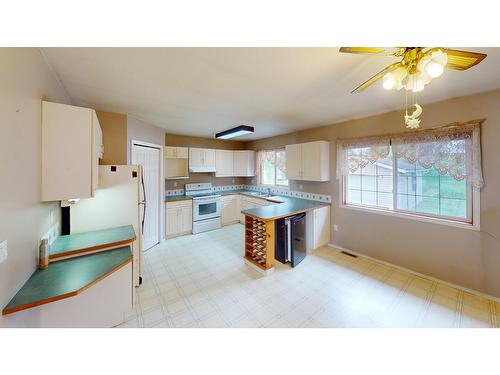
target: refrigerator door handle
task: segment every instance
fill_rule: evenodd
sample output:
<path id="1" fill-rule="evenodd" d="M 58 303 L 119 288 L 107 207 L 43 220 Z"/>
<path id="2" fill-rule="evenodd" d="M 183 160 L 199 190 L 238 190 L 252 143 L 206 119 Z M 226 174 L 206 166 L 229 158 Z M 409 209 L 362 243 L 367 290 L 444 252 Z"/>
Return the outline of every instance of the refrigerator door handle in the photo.
<path id="1" fill-rule="evenodd" d="M 143 175 L 142 170 L 142 168 L 140 168 L 141 176 L 141 182 L 143 194 L 142 201 L 138 204 L 143 205 L 143 213 L 141 223 L 141 234 L 144 234 L 144 226 L 145 222 L 146 206 L 147 202 L 146 197 L 145 187 Z"/>

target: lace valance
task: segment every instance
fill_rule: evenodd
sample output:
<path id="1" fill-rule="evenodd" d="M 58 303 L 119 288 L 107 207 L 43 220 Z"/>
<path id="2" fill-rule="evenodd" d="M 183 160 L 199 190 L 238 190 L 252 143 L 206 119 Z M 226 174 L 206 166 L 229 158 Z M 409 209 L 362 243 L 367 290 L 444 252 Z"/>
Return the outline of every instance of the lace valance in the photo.
<path id="1" fill-rule="evenodd" d="M 369 138 L 345 140 L 339 140 L 337 144 L 337 178 L 357 170 L 388 156 L 392 147 L 393 156 L 397 158 L 404 158 L 407 162 L 418 165 L 426 169 L 433 168 L 441 175 L 449 175 L 458 181 L 467 179 L 472 186 L 480 188 L 484 185 L 481 166 L 480 131 L 481 120 L 460 124 L 455 124 L 441 128 L 415 131 Z"/>

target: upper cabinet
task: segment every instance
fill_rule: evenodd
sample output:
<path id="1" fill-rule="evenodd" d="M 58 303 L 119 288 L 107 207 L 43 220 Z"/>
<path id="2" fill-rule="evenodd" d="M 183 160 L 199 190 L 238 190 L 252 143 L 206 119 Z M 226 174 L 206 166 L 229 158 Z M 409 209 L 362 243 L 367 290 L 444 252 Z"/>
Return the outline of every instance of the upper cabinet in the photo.
<path id="1" fill-rule="evenodd" d="M 318 141 L 314 142 L 311 142 L 286 146 L 286 174 L 288 179 L 292 180 L 315 181 L 323 182 L 330 180 L 329 153 L 329 142 L 325 141 Z"/>
<path id="2" fill-rule="evenodd" d="M 234 175 L 234 152 L 230 150 L 216 150 L 216 170 L 215 177 L 230 177 Z"/>
<path id="3" fill-rule="evenodd" d="M 251 177 L 255 175 L 255 151 L 243 150 L 241 151 L 234 151 L 234 176 L 243 177 Z"/>
<path id="4" fill-rule="evenodd" d="M 255 152 L 246 150 L 230 151 L 232 150 L 216 150 L 216 177 L 250 177 L 255 175 Z"/>
<path id="5" fill-rule="evenodd" d="M 189 148 L 189 172 L 216 172 L 216 150 L 212 149 L 196 148 Z"/>
<path id="6" fill-rule="evenodd" d="M 176 147 L 166 146 L 164 150 L 164 161 L 165 179 L 184 179 L 189 177 L 188 168 L 189 152 L 187 147 Z"/>
<path id="7" fill-rule="evenodd" d="M 89 198 L 94 196 L 98 183 L 98 162 L 103 154 L 103 144 L 102 133 L 95 110 L 86 108 L 42 101 L 42 173 L 41 196 L 42 201 L 55 201 L 79 198 Z"/>

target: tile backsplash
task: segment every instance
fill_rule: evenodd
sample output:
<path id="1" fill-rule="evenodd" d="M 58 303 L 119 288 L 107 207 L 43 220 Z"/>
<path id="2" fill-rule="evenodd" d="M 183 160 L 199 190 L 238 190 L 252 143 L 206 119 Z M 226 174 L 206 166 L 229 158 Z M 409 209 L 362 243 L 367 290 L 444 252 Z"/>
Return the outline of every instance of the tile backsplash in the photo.
<path id="1" fill-rule="evenodd" d="M 311 200 L 324 202 L 331 203 L 332 199 L 331 195 L 327 195 L 312 193 L 301 191 L 296 191 L 283 188 L 270 188 L 270 192 L 276 195 L 287 196 L 291 197 Z M 212 188 L 212 191 L 216 192 L 234 190 L 248 190 L 255 191 L 268 192 L 269 188 L 264 186 L 250 185 L 227 185 L 223 186 L 216 186 Z M 184 195 L 184 189 L 176 189 L 172 190 L 166 190 L 166 196 Z"/>

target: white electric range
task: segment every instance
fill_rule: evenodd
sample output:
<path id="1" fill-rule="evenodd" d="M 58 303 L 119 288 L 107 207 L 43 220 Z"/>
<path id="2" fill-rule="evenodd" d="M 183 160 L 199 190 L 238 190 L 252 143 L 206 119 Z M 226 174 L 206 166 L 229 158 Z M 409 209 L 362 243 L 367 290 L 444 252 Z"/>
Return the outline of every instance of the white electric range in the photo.
<path id="1" fill-rule="evenodd" d="M 185 185 L 185 195 L 193 198 L 193 228 L 192 233 L 195 234 L 212 230 L 217 229 L 221 227 L 221 195 L 213 193 L 212 187 L 211 183 L 194 183 Z"/>

